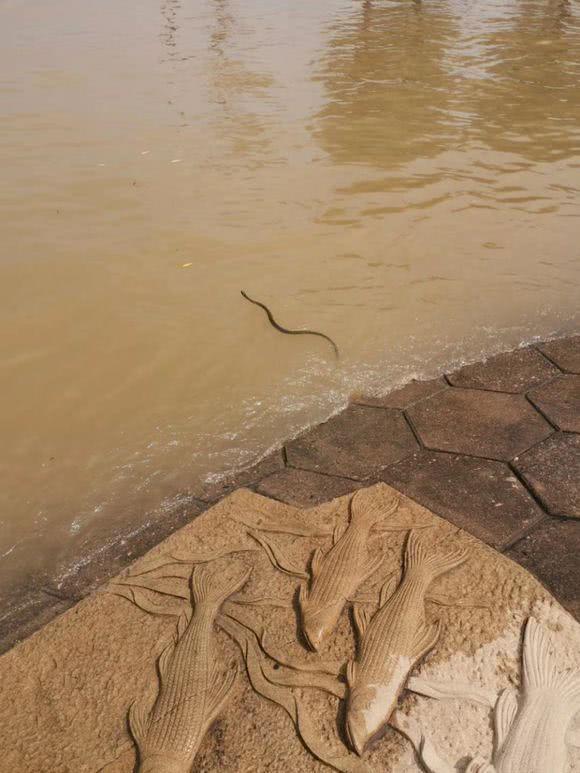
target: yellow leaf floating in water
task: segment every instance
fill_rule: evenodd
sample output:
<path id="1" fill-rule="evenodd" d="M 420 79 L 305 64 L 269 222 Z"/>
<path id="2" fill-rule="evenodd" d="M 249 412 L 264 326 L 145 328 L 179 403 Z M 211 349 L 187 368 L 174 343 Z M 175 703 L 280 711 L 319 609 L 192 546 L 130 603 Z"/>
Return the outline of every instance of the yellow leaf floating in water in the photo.
<path id="1" fill-rule="evenodd" d="M 182 264 L 182 268 L 192 267 L 190 266 L 194 265 L 190 262 Z"/>

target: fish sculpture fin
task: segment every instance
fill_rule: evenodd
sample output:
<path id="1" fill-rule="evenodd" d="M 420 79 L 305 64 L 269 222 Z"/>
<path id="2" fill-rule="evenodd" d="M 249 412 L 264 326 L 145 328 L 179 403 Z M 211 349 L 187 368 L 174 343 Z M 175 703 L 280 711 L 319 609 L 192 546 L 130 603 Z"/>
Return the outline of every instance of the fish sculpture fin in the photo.
<path id="1" fill-rule="evenodd" d="M 324 554 L 321 548 L 317 547 L 313 552 L 310 566 L 312 579 L 314 579 L 320 572 L 322 565 Z"/>
<path id="2" fill-rule="evenodd" d="M 246 569 L 240 574 L 231 579 L 224 581 L 220 581 L 217 572 L 211 572 L 203 566 L 195 567 L 191 575 L 190 583 L 193 602 L 196 605 L 203 601 L 213 603 L 218 608 L 230 596 L 239 591 L 247 581 L 251 573 L 251 568 Z"/>
<path id="3" fill-rule="evenodd" d="M 185 613 L 187 612 L 182 612 L 178 619 L 176 633 L 176 637 L 175 644 L 182 637 L 186 630 L 188 626 L 191 619 L 191 614 Z"/>
<path id="4" fill-rule="evenodd" d="M 301 583 L 299 586 L 298 595 L 298 599 L 301 610 L 308 603 L 308 588 L 306 583 Z"/>
<path id="5" fill-rule="evenodd" d="M 406 690 L 438 700 L 461 699 L 471 701 L 485 706 L 488 708 L 493 708 L 497 701 L 497 695 L 494 690 L 478 686 L 478 685 L 465 682 L 450 681 L 452 682 L 431 680 L 420 677 L 416 677 L 410 676 L 405 684 Z"/>
<path id="6" fill-rule="evenodd" d="M 381 588 L 380 592 L 379 601 L 379 607 L 382 607 L 388 600 L 392 595 L 396 588 L 397 582 L 397 578 L 396 573 L 390 577 L 386 581 Z"/>
<path id="7" fill-rule="evenodd" d="M 371 616 L 368 610 L 359 605 L 353 605 L 353 617 L 358 637 L 360 642 L 363 637 Z"/>
<path id="8" fill-rule="evenodd" d="M 346 668 L 346 677 L 348 686 L 352 689 L 354 687 L 356 679 L 356 663 L 353 659 L 347 663 Z"/>
<path id="9" fill-rule="evenodd" d="M 415 531 L 411 530 L 409 533 L 405 549 L 404 563 L 405 573 L 411 569 L 419 570 L 427 574 L 431 581 L 457 567 L 464 563 L 468 556 L 467 551 L 458 549 L 443 555 L 430 554 L 425 546 L 419 540 Z"/>
<path id="10" fill-rule="evenodd" d="M 231 669 L 224 677 L 216 667 L 212 675 L 212 681 L 209 687 L 209 693 L 207 701 L 207 712 L 208 718 L 207 725 L 209 726 L 219 714 L 229 697 L 238 674 L 238 665 Z"/>
<path id="11" fill-rule="evenodd" d="M 142 703 L 134 701 L 129 708 L 128 715 L 128 722 L 131 734 L 133 737 L 138 747 L 142 746 L 148 730 L 149 720 L 149 713 Z"/>
<path id="12" fill-rule="evenodd" d="M 495 739 L 496 754 L 500 751 L 508 735 L 518 710 L 518 702 L 516 694 L 514 690 L 510 688 L 506 688 L 500 695 L 496 703 L 494 715 Z"/>
<path id="13" fill-rule="evenodd" d="M 346 531 L 349 525 L 342 521 L 338 521 L 334 529 L 333 534 L 333 544 L 337 543 Z"/>
<path id="14" fill-rule="evenodd" d="M 365 498 L 365 494 L 364 490 L 358 490 L 352 497 L 350 501 L 350 524 L 356 528 L 371 530 L 376 523 L 383 517 L 391 512 L 385 513 L 375 502 L 367 500 L 366 505 L 364 502 Z"/>
<path id="15" fill-rule="evenodd" d="M 165 678 L 174 649 L 174 643 L 170 642 L 163 650 L 160 655 L 158 659 L 157 665 L 160 679 L 162 680 Z"/>
<path id="16" fill-rule="evenodd" d="M 569 701 L 576 710 L 580 710 L 580 671 L 575 671 L 568 673 L 559 673 L 556 666 L 557 660 L 551 652 L 548 632 L 531 616 L 527 622 L 524 636 L 523 651 L 523 684 L 524 690 L 539 688 L 550 688 L 558 691 L 562 699 Z"/>
<path id="17" fill-rule="evenodd" d="M 438 621 L 430 625 L 424 624 L 418 628 L 412 644 L 411 659 L 416 662 L 426 655 L 437 643 L 441 632 L 441 623 Z"/>

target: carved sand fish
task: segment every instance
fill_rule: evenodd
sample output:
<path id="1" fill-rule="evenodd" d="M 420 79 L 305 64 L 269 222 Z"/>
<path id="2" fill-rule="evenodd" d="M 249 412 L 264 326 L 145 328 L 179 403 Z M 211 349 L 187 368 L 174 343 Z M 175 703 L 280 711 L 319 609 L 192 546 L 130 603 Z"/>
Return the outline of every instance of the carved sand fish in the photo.
<path id="1" fill-rule="evenodd" d="M 377 521 L 395 511 L 400 501 L 396 497 L 387 511 L 374 506 L 365 506 L 361 494 L 357 492 L 350 501 L 350 522 L 340 537 L 335 530 L 334 544 L 325 555 L 319 547 L 314 553 L 311 562 L 311 577 L 310 590 L 304 585 L 300 586 L 299 601 L 303 633 L 310 647 L 314 650 L 318 650 L 321 644 L 335 628 L 346 602 L 363 582 L 374 573 L 383 560 L 382 555 L 375 559 L 369 559 L 367 543 L 370 533 Z"/>
<path id="2" fill-rule="evenodd" d="M 224 677 L 218 667 L 214 637 L 214 621 L 223 602 L 242 587 L 248 579 L 251 569 L 226 584 L 203 568 L 196 568 L 192 573 L 190 583 L 194 608 L 191 617 L 181 616 L 178 626 L 178 640 L 163 651 L 158 662 L 160 685 L 157 698 L 150 712 L 135 702 L 129 710 L 130 728 L 139 749 L 139 773 L 189 773 L 199 746 L 207 729 L 224 706 L 236 677 L 235 671 Z"/>
<path id="3" fill-rule="evenodd" d="M 434 647 L 440 635 L 439 623 L 427 624 L 425 613 L 425 602 L 428 588 L 435 579 L 463 563 L 468 553 L 458 550 L 442 556 L 430 555 L 418 541 L 415 533 L 410 531 L 406 544 L 403 577 L 395 592 L 387 600 L 386 587 L 382 591 L 379 609 L 370 620 L 363 610 L 356 607 L 354 616 L 359 635 L 359 650 L 356 660 L 349 662 L 347 669 L 347 680 L 349 687 L 346 721 L 346 727 L 349 744 L 361 756 L 368 742 L 389 720 L 410 673 L 418 661 Z"/>
<path id="4" fill-rule="evenodd" d="M 471 773 L 482 771 L 493 773 L 563 773 L 567 764 L 567 731 L 576 713 L 580 711 L 580 671 L 569 673 L 558 673 L 556 657 L 551 653 L 548 634 L 536 620 L 530 617 L 525 628 L 522 659 L 523 663 L 522 688 L 519 698 L 511 687 L 502 692 L 495 707 L 495 752 L 492 765 L 479 759 L 473 759 L 467 769 Z"/>

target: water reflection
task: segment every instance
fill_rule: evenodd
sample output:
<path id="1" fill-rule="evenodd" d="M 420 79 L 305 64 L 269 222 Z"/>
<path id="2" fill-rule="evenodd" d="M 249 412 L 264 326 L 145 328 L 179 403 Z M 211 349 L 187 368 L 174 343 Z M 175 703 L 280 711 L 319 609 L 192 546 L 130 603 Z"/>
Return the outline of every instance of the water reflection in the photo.
<path id="1" fill-rule="evenodd" d="M 509 22 L 494 29 L 493 25 L 482 31 L 481 39 L 487 64 L 487 78 L 469 83 L 470 88 L 464 87 L 463 96 L 477 117 L 474 129 L 475 138 L 494 150 L 519 154 L 526 161 L 541 162 L 569 158 L 580 151 L 580 64 L 577 55 L 580 38 L 580 23 L 566 0 L 539 3 L 534 0 L 518 0 Z"/>
<path id="2" fill-rule="evenodd" d="M 339 19 L 332 29 L 326 50 L 322 58 L 319 76 L 325 87 L 327 101 L 316 117 L 316 138 L 336 162 L 354 162 L 389 167 L 421 157 L 434 157 L 457 137 L 457 123 L 450 109 L 455 79 L 446 64 L 446 52 L 455 33 L 456 23 L 446 6 L 416 2 L 375 3 L 367 1 L 349 17 Z"/>
<path id="3" fill-rule="evenodd" d="M 221 141 L 221 151 L 238 162 L 244 158 L 244 165 L 251 168 L 264 164 L 271 143 L 269 105 L 272 101 L 271 92 L 274 82 L 271 75 L 248 65 L 246 60 L 253 58 L 254 50 L 238 14 L 234 15 L 229 0 L 212 0 L 213 18 L 209 32 L 209 42 L 210 56 L 208 74 L 210 99 L 221 108 L 216 112 L 211 129 Z"/>
<path id="4" fill-rule="evenodd" d="M 520 154 L 525 160 L 540 161 L 568 158 L 580 150 L 580 63 L 576 55 L 580 41 L 580 23 L 568 0 L 520 0 L 469 7 L 452 3 L 375 3 L 368 1 L 351 14 L 338 20 L 331 28 L 318 75 L 325 87 L 326 102 L 315 118 L 315 137 L 336 162 L 369 164 L 383 169 L 463 147 L 466 142 L 499 151 Z"/>

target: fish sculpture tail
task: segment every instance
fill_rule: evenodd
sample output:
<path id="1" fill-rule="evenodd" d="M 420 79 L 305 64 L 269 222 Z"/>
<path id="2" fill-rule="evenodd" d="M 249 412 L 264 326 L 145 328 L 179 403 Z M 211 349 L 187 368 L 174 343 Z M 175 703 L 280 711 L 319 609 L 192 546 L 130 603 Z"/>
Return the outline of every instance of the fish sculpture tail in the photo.
<path id="1" fill-rule="evenodd" d="M 558 661 L 551 651 L 548 632 L 531 616 L 527 622 L 524 636 L 523 657 L 523 682 L 524 690 L 547 688 L 557 691 L 562 699 L 570 703 L 573 712 L 580 711 L 580 674 L 575 671 L 567 673 L 558 673 Z"/>
<path id="2" fill-rule="evenodd" d="M 364 491 L 359 491 L 353 495 L 350 501 L 350 523 L 356 527 L 370 531 L 377 523 L 395 511 L 399 504 L 399 497 L 395 496 L 386 508 L 382 503 L 373 501 L 366 497 Z"/>
<path id="3" fill-rule="evenodd" d="M 191 574 L 190 584 L 193 604 L 196 606 L 203 602 L 212 604 L 219 608 L 225 600 L 239 590 L 246 582 L 251 572 L 251 568 L 246 570 L 241 574 L 228 581 L 220 581 L 213 572 L 204 567 L 197 567 Z"/>
<path id="4" fill-rule="evenodd" d="M 439 555 L 428 552 L 424 545 L 420 542 L 415 531 L 411 530 L 408 535 L 405 552 L 404 561 L 404 570 L 406 574 L 414 570 L 420 570 L 424 575 L 427 574 L 430 582 L 440 576 L 463 564 L 467 558 L 467 552 L 459 549 L 455 550 L 443 555 Z"/>

